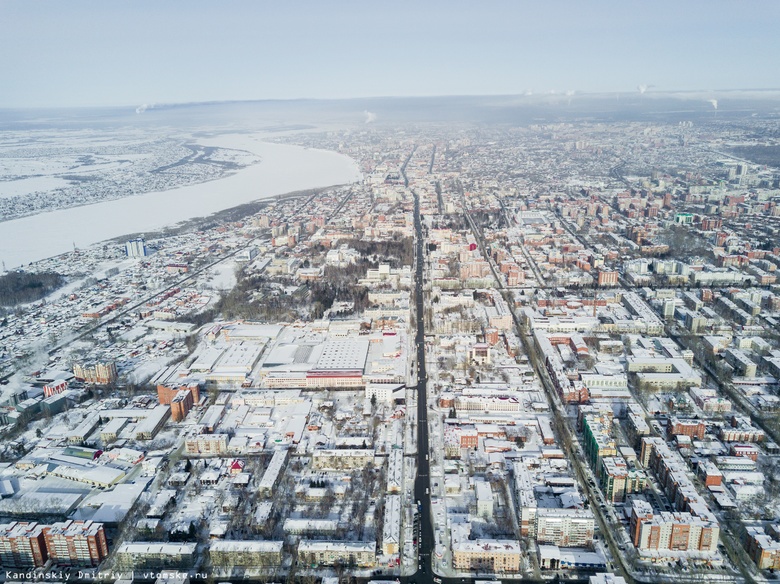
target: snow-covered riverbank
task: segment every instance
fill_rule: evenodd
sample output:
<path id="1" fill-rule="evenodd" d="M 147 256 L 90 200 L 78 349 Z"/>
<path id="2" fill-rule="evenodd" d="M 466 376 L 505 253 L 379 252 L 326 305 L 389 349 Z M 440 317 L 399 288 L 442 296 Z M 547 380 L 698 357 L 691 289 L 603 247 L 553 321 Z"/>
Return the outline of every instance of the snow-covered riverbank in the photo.
<path id="1" fill-rule="evenodd" d="M 202 145 L 247 150 L 261 157 L 261 162 L 222 179 L 160 192 L 155 192 L 89 205 L 49 212 L 0 223 L 0 259 L 9 269 L 72 250 L 74 244 L 81 248 L 125 234 L 152 231 L 196 217 L 204 216 L 249 202 L 295 191 L 354 182 L 362 178 L 358 166 L 352 159 L 337 153 L 295 146 L 262 142 L 258 135 L 224 135 L 200 140 Z"/>

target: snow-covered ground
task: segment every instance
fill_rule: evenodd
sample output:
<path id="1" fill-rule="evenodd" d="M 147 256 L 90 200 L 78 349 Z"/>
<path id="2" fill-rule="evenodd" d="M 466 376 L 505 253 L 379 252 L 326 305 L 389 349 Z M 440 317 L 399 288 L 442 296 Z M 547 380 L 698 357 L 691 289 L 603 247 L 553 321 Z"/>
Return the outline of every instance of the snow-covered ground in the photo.
<path id="1" fill-rule="evenodd" d="M 51 176 L 39 176 L 37 177 L 25 178 L 3 181 L 0 185 L 0 198 L 21 195 L 26 195 L 40 191 L 46 191 L 67 186 L 68 181 L 59 177 Z"/>
<path id="2" fill-rule="evenodd" d="M 234 261 L 223 261 L 212 269 L 208 277 L 208 287 L 217 290 L 230 290 L 235 286 L 237 279 L 236 275 L 237 263 Z"/>
<path id="3" fill-rule="evenodd" d="M 260 135 L 225 135 L 198 141 L 203 145 L 246 150 L 261 157 L 262 163 L 245 168 L 226 178 L 184 187 L 44 213 L 0 223 L 0 259 L 10 268 L 70 251 L 73 245 L 84 247 L 125 234 L 151 231 L 195 217 L 205 216 L 227 208 L 289 192 L 355 182 L 362 177 L 356 162 L 338 153 L 295 146 L 262 142 Z"/>

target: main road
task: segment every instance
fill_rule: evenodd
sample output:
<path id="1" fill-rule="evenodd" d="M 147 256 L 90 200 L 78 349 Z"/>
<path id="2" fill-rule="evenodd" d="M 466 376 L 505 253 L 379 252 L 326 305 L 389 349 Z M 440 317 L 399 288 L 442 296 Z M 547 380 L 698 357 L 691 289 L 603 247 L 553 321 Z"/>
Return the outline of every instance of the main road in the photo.
<path id="1" fill-rule="evenodd" d="M 416 236 L 415 302 L 416 314 L 416 333 L 415 337 L 417 372 L 417 410 L 418 450 L 417 473 L 414 490 L 420 524 L 420 534 L 418 552 L 418 563 L 420 567 L 414 581 L 422 583 L 433 581 L 431 555 L 435 546 L 431 510 L 430 481 L 430 454 L 428 424 L 427 378 L 425 352 L 424 307 L 424 241 L 418 195 L 414 192 L 414 221 Z"/>
<path id="2" fill-rule="evenodd" d="M 418 545 L 418 571 L 413 575 L 397 579 L 404 584 L 470 584 L 476 581 L 472 578 L 440 578 L 433 573 L 432 555 L 436 545 L 432 515 L 430 469 L 430 460 L 431 448 L 429 442 L 428 409 L 424 316 L 425 301 L 424 292 L 425 240 L 420 209 L 419 195 L 412 189 L 414 201 L 415 255 L 415 313 L 416 326 L 415 343 L 417 371 L 417 474 L 414 485 L 414 497 L 416 502 L 420 527 Z M 508 576 L 501 577 L 502 583 L 517 582 L 529 583 L 550 581 Z M 568 581 L 573 584 L 587 582 L 587 579 L 573 573 Z M 409 184 L 404 169 L 415 152 L 415 148 L 402 166 L 401 171 L 407 188 Z"/>

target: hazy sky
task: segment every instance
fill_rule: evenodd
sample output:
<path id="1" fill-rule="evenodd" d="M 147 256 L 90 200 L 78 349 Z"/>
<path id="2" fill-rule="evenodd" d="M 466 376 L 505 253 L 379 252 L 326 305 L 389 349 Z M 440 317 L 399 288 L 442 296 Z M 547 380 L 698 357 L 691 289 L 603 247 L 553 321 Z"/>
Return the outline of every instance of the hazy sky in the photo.
<path id="1" fill-rule="evenodd" d="M 95 105 L 122 105 L 235 99 L 326 98 L 403 95 L 490 94 L 559 91 L 635 91 L 639 84 L 655 86 L 648 91 L 778 88 L 780 64 L 780 2 L 773 0 L 747 2 L 708 0 L 578 1 L 368 1 L 321 0 L 308 2 L 216 1 L 0 0 L 0 107 Z"/>

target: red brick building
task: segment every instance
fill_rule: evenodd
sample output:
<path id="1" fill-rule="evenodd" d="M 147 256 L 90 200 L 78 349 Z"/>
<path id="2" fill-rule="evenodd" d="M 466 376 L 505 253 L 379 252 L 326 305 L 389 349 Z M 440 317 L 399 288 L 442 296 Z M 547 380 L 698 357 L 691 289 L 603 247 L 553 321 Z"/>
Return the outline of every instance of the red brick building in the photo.
<path id="1" fill-rule="evenodd" d="M 69 521 L 55 523 L 43 529 L 47 550 L 50 558 L 54 564 L 69 566 L 98 566 L 108 555 L 108 547 L 103 524 L 90 521 Z"/>
<path id="2" fill-rule="evenodd" d="M 183 384 L 157 385 L 158 400 L 161 405 L 171 405 L 174 399 L 180 391 L 184 390 L 191 394 L 193 404 L 200 402 L 199 387 L 195 381 L 191 383 Z"/>
<path id="3" fill-rule="evenodd" d="M 183 420 L 195 404 L 200 401 L 199 390 L 199 385 L 195 382 L 191 382 L 186 384 L 157 385 L 158 400 L 161 405 L 171 405 L 171 416 L 174 422 L 179 422 Z"/>
<path id="4" fill-rule="evenodd" d="M 4 568 L 31 568 L 43 566 L 48 559 L 48 555 L 42 526 L 34 522 L 13 522 L 5 524 L 0 524 L 0 565 Z"/>
<path id="5" fill-rule="evenodd" d="M 682 420 L 675 417 L 671 417 L 668 422 L 667 431 L 670 436 L 684 435 L 692 438 L 703 439 L 706 431 L 706 426 L 703 421 L 697 420 Z"/>
<path id="6" fill-rule="evenodd" d="M 599 287 L 603 287 L 618 286 L 618 271 L 599 270 L 597 283 Z"/>

